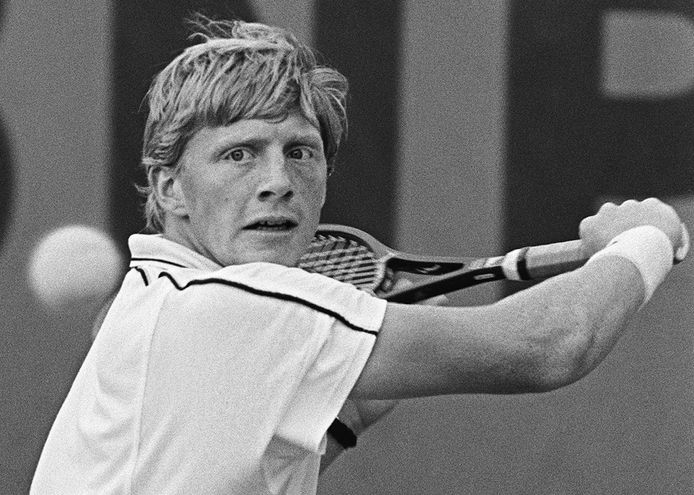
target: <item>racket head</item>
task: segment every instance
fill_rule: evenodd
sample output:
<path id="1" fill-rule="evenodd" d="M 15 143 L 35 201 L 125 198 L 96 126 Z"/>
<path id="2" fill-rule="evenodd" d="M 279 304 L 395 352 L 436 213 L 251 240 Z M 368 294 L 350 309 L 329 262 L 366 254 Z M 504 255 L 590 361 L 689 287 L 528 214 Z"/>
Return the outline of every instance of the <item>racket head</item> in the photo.
<path id="1" fill-rule="evenodd" d="M 349 283 L 362 290 L 375 294 L 389 290 L 394 282 L 393 272 L 387 269 L 386 263 L 392 252 L 389 248 L 367 233 L 355 228 L 336 224 L 321 224 L 318 229 L 308 249 L 298 262 L 298 267 L 312 273 L 317 273 L 344 282 Z"/>

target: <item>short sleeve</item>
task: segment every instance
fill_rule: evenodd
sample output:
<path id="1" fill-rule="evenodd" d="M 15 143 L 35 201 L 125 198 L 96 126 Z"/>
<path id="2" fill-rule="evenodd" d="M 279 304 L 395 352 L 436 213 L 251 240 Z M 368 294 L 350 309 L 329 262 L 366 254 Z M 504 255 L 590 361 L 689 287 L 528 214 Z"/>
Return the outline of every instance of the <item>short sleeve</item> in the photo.
<path id="1" fill-rule="evenodd" d="M 308 318 L 302 322 L 313 321 L 317 328 L 305 333 L 315 340 L 312 353 L 306 362 L 294 392 L 285 406 L 285 412 L 278 425 L 276 433 L 278 437 L 292 444 L 313 452 L 319 451 L 325 432 L 338 413 L 357 380 L 371 353 L 385 314 L 386 302 L 353 287 L 319 275 L 307 274 L 297 269 L 280 269 L 264 266 L 263 269 L 273 271 L 272 282 L 262 289 L 294 297 L 303 302 L 310 311 L 318 314 L 318 318 Z M 259 288 L 263 285 L 256 282 L 253 287 Z M 299 318 L 301 310 L 294 315 Z"/>
<path id="2" fill-rule="evenodd" d="M 347 326 L 337 319 L 331 318 L 326 323 L 326 330 L 323 334 L 320 348 L 305 372 L 278 427 L 277 433 L 282 439 L 311 451 L 318 451 L 322 439 L 327 429 L 335 418 L 352 389 L 369 357 L 376 339 L 375 335 L 357 331 Z M 383 318 L 382 306 L 378 306 L 378 311 L 370 315 L 379 322 Z M 368 298 L 372 296 L 362 294 Z"/>

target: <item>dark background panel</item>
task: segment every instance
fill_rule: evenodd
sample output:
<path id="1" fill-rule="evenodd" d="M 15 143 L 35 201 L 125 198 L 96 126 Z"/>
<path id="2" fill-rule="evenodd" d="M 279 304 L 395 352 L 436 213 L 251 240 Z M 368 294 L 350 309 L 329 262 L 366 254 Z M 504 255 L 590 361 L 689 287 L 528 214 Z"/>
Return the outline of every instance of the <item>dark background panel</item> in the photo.
<path id="1" fill-rule="evenodd" d="M 10 144 L 10 140 L 3 124 L 1 113 L 0 115 L 0 249 L 2 249 L 6 233 L 11 219 L 14 189 L 13 184 L 13 168 Z"/>
<path id="2" fill-rule="evenodd" d="M 2 248 L 3 242 L 8 224 L 9 224 L 13 202 L 12 200 L 13 190 L 13 177 L 9 138 L 2 122 L 2 117 L 0 113 L 0 249 Z M 2 27 L 3 16 L 4 10 L 4 0 L 0 0 L 0 30 Z"/>
<path id="3" fill-rule="evenodd" d="M 518 0 L 512 3 L 510 11 L 507 168 L 505 219 L 506 247 L 576 238 L 579 220 L 593 213 L 598 200 L 605 197 L 667 197 L 694 192 L 694 138 L 694 94 L 658 99 L 610 99 L 600 93 L 601 22 L 604 13 L 611 9 L 670 12 L 694 18 L 694 6 L 690 1 L 592 1 L 546 0 L 527 2 Z"/>
<path id="4" fill-rule="evenodd" d="M 400 39 L 402 8 L 401 2 L 393 0 L 370 2 L 355 0 L 328 0 L 317 2 L 316 23 L 316 46 L 329 62 L 347 77 L 350 83 L 350 96 L 348 104 L 349 128 L 347 139 L 338 156 L 337 168 L 329 183 L 328 197 L 322 221 L 352 225 L 363 229 L 388 243 L 393 243 L 394 211 L 396 195 L 396 162 L 400 65 Z"/>

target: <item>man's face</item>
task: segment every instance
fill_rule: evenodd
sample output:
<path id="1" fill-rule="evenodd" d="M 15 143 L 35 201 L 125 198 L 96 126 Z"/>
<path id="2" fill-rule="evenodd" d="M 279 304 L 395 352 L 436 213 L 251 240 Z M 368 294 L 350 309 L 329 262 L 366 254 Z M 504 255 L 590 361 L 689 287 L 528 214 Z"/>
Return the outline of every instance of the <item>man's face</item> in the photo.
<path id="1" fill-rule="evenodd" d="M 225 266 L 256 261 L 266 261 L 290 266 L 295 264 L 306 249 L 317 227 L 326 192 L 327 168 L 320 131 L 296 111 L 291 111 L 285 120 L 245 119 L 224 127 L 204 127 L 189 140 L 181 158 L 181 168 L 173 187 L 183 206 L 176 214 L 182 220 L 174 238 L 203 255 Z"/>

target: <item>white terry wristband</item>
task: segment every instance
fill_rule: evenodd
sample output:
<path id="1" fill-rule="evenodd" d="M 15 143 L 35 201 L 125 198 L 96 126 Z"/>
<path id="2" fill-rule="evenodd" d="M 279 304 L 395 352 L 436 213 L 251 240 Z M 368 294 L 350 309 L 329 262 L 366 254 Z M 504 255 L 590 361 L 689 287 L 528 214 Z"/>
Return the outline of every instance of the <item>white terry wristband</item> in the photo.
<path id="1" fill-rule="evenodd" d="M 628 260 L 636 266 L 640 273 L 644 283 L 645 291 L 645 296 L 642 306 L 648 302 L 656 288 L 661 284 L 673 266 L 674 252 L 672 245 L 667 235 L 661 230 L 653 226 L 639 226 L 626 231 L 617 236 L 603 249 L 593 255 L 588 262 L 608 256 L 619 256 Z"/>

